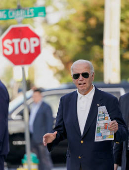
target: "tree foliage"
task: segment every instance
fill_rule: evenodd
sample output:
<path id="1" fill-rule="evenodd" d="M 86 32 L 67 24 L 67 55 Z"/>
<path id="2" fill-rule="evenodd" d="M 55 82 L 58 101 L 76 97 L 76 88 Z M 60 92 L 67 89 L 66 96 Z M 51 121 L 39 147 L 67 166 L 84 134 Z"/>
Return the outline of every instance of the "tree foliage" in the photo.
<path id="1" fill-rule="evenodd" d="M 50 44 L 55 47 L 55 57 L 59 58 L 62 62 L 65 65 L 64 70 L 57 70 L 56 76 L 57 74 L 58 78 L 60 73 L 60 81 L 62 82 L 66 82 L 71 81 L 70 73 L 70 69 L 71 65 L 75 60 L 80 59 L 84 59 L 91 60 L 95 66 L 96 76 L 96 80 L 102 80 L 103 78 L 103 49 L 102 51 L 103 45 L 103 22 L 104 7 L 103 0 L 98 1 L 96 0 L 86 1 L 88 0 L 67 0 L 67 3 L 65 0 L 65 10 L 64 8 L 65 17 L 63 18 L 57 23 L 56 24 L 47 26 L 47 35 L 48 35 L 47 39 Z"/>
<path id="2" fill-rule="evenodd" d="M 128 72 L 129 64 L 129 9 L 128 11 L 129 7 L 129 0 L 122 0 L 121 7 L 121 28 L 120 32 L 121 30 L 120 34 L 121 32 L 120 37 L 120 46 L 121 62 L 121 76 L 123 80 L 128 80 L 129 82 L 129 72 L 128 74 L 129 70 Z"/>
<path id="3" fill-rule="evenodd" d="M 93 62 L 95 69 L 95 81 L 103 81 L 103 39 L 104 17 L 104 0 L 46 0 L 46 7 L 53 6 L 53 16 L 54 12 L 58 12 L 62 16 L 59 22 L 51 25 L 47 23 L 43 23 L 43 30 L 45 27 L 46 33 L 45 37 L 47 42 L 51 44 L 55 49 L 54 55 L 64 64 L 64 68 L 60 71 L 57 67 L 53 68 L 58 79 L 62 82 L 70 82 L 71 80 L 70 69 L 71 65 L 75 60 L 80 59 L 85 59 L 90 60 Z M 129 0 L 121 0 L 121 18 L 120 41 L 120 46 L 121 68 L 121 79 L 129 79 L 128 69 L 129 59 L 129 4 Z M 2 0 L 0 8 L 1 9 L 17 8 L 17 0 Z M 17 20 L 8 20 L 6 21 L 0 21 L 0 25 L 1 35 L 11 24 L 17 24 Z M 36 0 L 19 0 L 22 7 L 32 7 L 36 5 Z M 21 22 L 25 24 L 33 23 L 33 19 L 25 19 Z"/>
<path id="4" fill-rule="evenodd" d="M 60 70 L 57 69 L 56 76 L 58 76 L 61 82 L 66 82 L 71 81 L 70 74 L 70 67 L 72 62 L 78 59 L 86 59 L 91 60 L 95 68 L 95 81 L 103 81 L 103 39 L 104 17 L 104 0 L 79 0 L 81 1 L 75 0 L 63 0 L 64 9 L 61 9 L 65 13 L 65 17 L 64 17 L 57 23 L 53 25 L 48 25 L 46 30 L 48 35 L 47 39 L 50 44 L 55 47 L 55 56 L 61 60 L 64 65 L 64 69 Z M 129 56 L 129 10 L 128 12 L 129 6 L 129 0 L 121 0 L 121 18 L 120 41 L 120 47 L 121 69 L 121 80 L 125 79 L 127 80 L 129 76 L 128 72 Z M 55 7 L 54 10 L 60 10 L 60 9 Z M 48 1 L 54 6 L 50 0 Z M 60 0 L 54 0 L 60 2 Z"/>
<path id="5" fill-rule="evenodd" d="M 22 8 L 29 7 L 33 7 L 35 5 L 36 1 L 37 0 L 18 0 L 20 1 L 16 0 L 2 0 L 2 2 L 0 6 L 0 10 L 7 9 L 16 9 L 19 1 L 19 5 L 20 4 Z M 14 25 L 17 24 L 17 20 L 13 19 L 11 20 L 0 20 L 0 33 L 2 34 L 10 25 Z M 29 24 L 29 23 L 33 24 L 33 20 L 31 19 L 23 19 L 22 23 L 25 24 Z"/>
<path id="6" fill-rule="evenodd" d="M 9 85 L 11 80 L 12 80 L 13 74 L 13 68 L 10 66 L 6 66 L 5 71 L 4 69 L 4 73 L 2 77 L 2 82 L 3 80 L 5 84 L 8 85 Z"/>

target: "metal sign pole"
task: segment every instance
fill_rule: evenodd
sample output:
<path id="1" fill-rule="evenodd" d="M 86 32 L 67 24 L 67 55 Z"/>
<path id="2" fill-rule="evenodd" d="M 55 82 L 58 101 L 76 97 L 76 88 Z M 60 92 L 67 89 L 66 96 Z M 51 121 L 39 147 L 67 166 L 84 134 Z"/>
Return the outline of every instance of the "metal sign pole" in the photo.
<path id="1" fill-rule="evenodd" d="M 26 96 L 26 84 L 25 71 L 23 66 L 22 68 L 22 74 L 23 80 L 22 78 L 23 88 L 24 104 L 24 116 L 25 130 L 25 134 L 26 148 L 27 160 L 28 170 L 31 170 L 31 166 L 30 153 L 30 139 L 29 126 L 29 122 L 28 124 L 29 120 L 29 115 L 27 103 Z M 17 8 L 19 9 L 21 8 L 20 4 L 20 0 L 18 0 L 17 3 Z M 18 24 L 21 24 L 22 20 L 22 18 L 18 18 L 20 19 L 17 19 Z"/>
<path id="2" fill-rule="evenodd" d="M 45 7 L 40 7 L 24 8 L 26 9 L 22 8 L 21 9 L 20 0 L 17 0 L 17 9 L 12 9 L 0 10 L 0 20 L 15 19 L 17 20 L 18 24 L 20 24 L 22 23 L 22 19 L 24 18 L 41 17 L 45 17 L 46 15 Z M 23 83 L 23 87 L 24 103 L 24 113 L 25 131 L 25 136 L 26 146 L 26 150 L 28 161 L 28 170 L 31 170 L 31 166 L 30 151 L 30 141 L 29 124 L 29 114 L 27 105 L 26 96 L 26 83 L 24 67 L 22 67 L 22 74 L 23 80 L 22 78 Z M 34 57 L 27 61 L 28 63 L 24 63 L 26 62 L 25 60 L 23 64 L 22 62 L 21 64 L 21 57 L 19 54 L 19 59 L 18 63 L 13 62 L 11 58 L 8 58 L 8 56 L 5 56 L 7 55 L 3 53 L 3 55 L 9 59 L 13 64 L 18 65 L 26 65 L 31 64 L 32 61 L 41 53 L 40 44 L 40 37 L 36 34 L 35 34 L 33 30 L 32 31 L 29 27 L 27 28 L 35 37 L 39 44 L 36 47 L 35 45 L 36 51 L 36 55 L 31 56 Z M 16 56 L 13 56 L 13 60 L 15 57 Z M 15 35 L 14 37 L 16 38 Z M 15 15 L 16 14 L 18 15 Z M 30 35 L 29 36 L 30 38 Z"/>
<path id="3" fill-rule="evenodd" d="M 26 87 L 25 72 L 24 67 L 22 67 L 22 72 L 23 78 L 22 82 L 23 80 L 23 88 L 24 102 L 24 116 L 25 128 L 25 132 L 26 146 L 26 150 L 27 156 L 28 160 L 27 158 L 28 162 L 28 170 L 31 170 L 31 166 L 30 155 L 30 141 L 29 126 L 28 124 L 29 120 L 29 115 L 27 103 L 26 98 Z"/>

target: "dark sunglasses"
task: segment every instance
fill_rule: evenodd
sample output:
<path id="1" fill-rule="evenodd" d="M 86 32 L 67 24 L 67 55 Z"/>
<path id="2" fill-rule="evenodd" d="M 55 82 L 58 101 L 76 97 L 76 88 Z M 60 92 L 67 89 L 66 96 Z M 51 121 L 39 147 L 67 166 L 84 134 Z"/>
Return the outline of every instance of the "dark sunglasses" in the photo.
<path id="1" fill-rule="evenodd" d="M 80 73 L 73 74 L 73 79 L 78 79 L 80 76 L 80 74 L 83 76 L 81 77 L 88 78 L 89 78 L 89 73 L 87 72 L 83 72 L 85 73 Z"/>

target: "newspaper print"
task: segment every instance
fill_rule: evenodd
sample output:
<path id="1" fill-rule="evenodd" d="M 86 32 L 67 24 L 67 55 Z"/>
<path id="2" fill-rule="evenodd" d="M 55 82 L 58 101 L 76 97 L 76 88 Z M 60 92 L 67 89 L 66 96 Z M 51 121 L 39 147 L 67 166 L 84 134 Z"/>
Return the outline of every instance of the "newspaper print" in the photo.
<path id="1" fill-rule="evenodd" d="M 101 141 L 110 140 L 114 140 L 114 132 L 113 132 L 109 130 L 108 131 L 108 126 L 109 122 L 111 122 L 110 116 L 109 115 L 105 106 L 101 106 L 99 107 L 98 108 L 97 122 L 96 124 L 95 139 L 95 141 Z"/>

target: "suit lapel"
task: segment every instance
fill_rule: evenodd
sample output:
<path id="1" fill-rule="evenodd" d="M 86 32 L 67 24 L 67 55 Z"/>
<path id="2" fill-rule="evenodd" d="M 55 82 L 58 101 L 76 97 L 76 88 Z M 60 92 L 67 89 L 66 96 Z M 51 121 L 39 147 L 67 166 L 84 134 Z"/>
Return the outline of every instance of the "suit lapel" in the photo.
<path id="1" fill-rule="evenodd" d="M 82 138 L 84 137 L 84 136 L 87 132 L 91 125 L 95 118 L 96 120 L 98 112 L 98 107 L 102 105 L 101 93 L 100 92 L 96 87 L 95 89 L 95 94 L 94 94 L 90 109 L 87 120 L 85 126 Z"/>
<path id="2" fill-rule="evenodd" d="M 78 134 L 81 136 L 81 134 L 78 120 L 77 113 L 77 95 L 78 97 L 76 90 L 73 94 L 69 103 L 70 112 L 72 121 L 75 128 Z"/>

